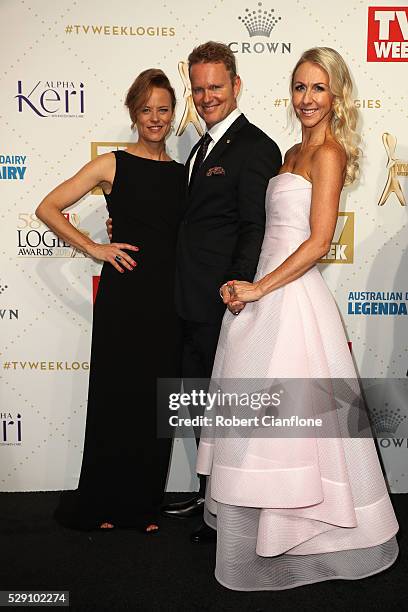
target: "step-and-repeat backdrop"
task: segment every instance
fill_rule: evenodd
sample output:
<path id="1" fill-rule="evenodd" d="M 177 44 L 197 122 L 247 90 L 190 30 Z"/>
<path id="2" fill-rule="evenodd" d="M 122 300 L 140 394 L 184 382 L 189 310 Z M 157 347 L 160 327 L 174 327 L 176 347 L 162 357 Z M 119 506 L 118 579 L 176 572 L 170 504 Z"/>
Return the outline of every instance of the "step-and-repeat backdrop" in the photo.
<path id="1" fill-rule="evenodd" d="M 407 186 L 408 166 L 408 0 L 322 2 L 318 0 L 191 0 L 115 0 L 2 0 L 0 7 L 1 56 L 0 221 L 0 491 L 75 489 L 80 469 L 86 408 L 93 296 L 101 266 L 64 243 L 35 217 L 34 210 L 45 194 L 99 153 L 122 147 L 135 139 L 123 101 L 128 87 L 142 69 L 160 66 L 168 75 L 178 94 L 175 128 L 168 141 L 170 155 L 184 162 L 200 130 L 191 100 L 185 62 L 192 47 L 210 39 L 227 43 L 235 54 L 244 86 L 238 103 L 249 119 L 276 140 L 283 152 L 300 138 L 288 122 L 289 74 L 302 51 L 313 46 L 333 46 L 344 56 L 352 72 L 363 140 L 362 177 L 356 186 L 345 189 L 332 246 L 320 267 L 339 305 L 359 374 L 365 379 L 366 393 L 391 491 L 408 492 L 408 457 L 405 383 L 408 366 Z M 97 241 L 106 241 L 105 224 L 107 214 L 103 197 L 97 192 L 89 194 L 65 213 L 73 225 Z M 195 448 L 194 440 L 176 440 L 167 489 L 190 490 L 197 486 L 194 474 Z M 111 419 L 120 418 L 120 406 L 111 406 Z"/>

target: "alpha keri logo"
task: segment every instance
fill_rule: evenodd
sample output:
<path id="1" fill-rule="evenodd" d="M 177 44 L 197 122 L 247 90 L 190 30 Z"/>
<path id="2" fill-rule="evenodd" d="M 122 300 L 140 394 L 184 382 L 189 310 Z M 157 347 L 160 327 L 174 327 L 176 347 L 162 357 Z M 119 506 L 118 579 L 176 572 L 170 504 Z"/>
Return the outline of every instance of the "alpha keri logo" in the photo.
<path id="1" fill-rule="evenodd" d="M 281 16 L 276 13 L 274 8 L 265 9 L 262 2 L 258 2 L 256 9 L 245 8 L 244 13 L 237 18 L 245 28 L 250 38 L 258 37 L 262 37 L 270 39 L 272 32 L 282 19 Z M 291 43 L 270 40 L 265 42 L 261 41 L 254 42 L 246 41 L 234 41 L 227 44 L 234 53 L 276 54 L 291 53 Z"/>
<path id="2" fill-rule="evenodd" d="M 111 152 L 114 150 L 123 150 L 129 147 L 133 143 L 127 142 L 91 142 L 91 160 L 94 160 L 98 156 L 105 153 Z M 103 195 L 102 188 L 96 187 L 91 191 L 92 195 Z"/>
<path id="3" fill-rule="evenodd" d="M 73 81 L 39 81 L 34 85 L 18 80 L 17 85 L 17 94 L 15 97 L 18 101 L 18 113 L 31 112 L 42 118 L 49 117 L 57 118 L 62 117 L 68 117 L 83 118 L 85 111 L 85 86 L 83 82 L 77 83 Z"/>
<path id="4" fill-rule="evenodd" d="M 402 206 L 406 206 L 406 198 L 400 182 L 405 183 L 404 187 L 406 192 L 408 191 L 407 179 L 408 175 L 408 161 L 404 161 L 396 158 L 395 155 L 397 140 L 394 136 L 388 133 L 384 133 L 382 137 L 383 142 L 388 158 L 387 164 L 388 174 L 387 181 L 378 203 L 380 206 L 384 205 L 391 193 L 394 193 Z M 402 180 L 400 181 L 399 176 Z"/>
<path id="5" fill-rule="evenodd" d="M 332 263 L 351 264 L 354 260 L 354 212 L 339 212 L 335 230 L 330 250 L 324 258 L 320 259 L 320 263 Z"/>
<path id="6" fill-rule="evenodd" d="M 0 412 L 0 421 L 1 425 L 0 436 L 0 446 L 19 446 L 22 442 L 22 415 L 19 413 L 15 414 L 8 412 Z"/>
<path id="7" fill-rule="evenodd" d="M 368 14 L 367 56 L 367 62 L 395 62 L 408 61 L 408 7 L 399 7 L 368 7 Z"/>

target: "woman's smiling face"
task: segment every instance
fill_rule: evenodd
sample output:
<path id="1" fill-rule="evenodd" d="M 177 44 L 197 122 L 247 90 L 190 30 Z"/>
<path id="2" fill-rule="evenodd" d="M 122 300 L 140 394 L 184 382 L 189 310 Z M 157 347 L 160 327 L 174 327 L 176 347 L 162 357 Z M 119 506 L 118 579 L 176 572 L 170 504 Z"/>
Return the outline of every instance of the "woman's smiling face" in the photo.
<path id="1" fill-rule="evenodd" d="M 332 109 L 334 97 L 330 89 L 329 81 L 329 77 L 326 71 L 317 64 L 308 61 L 301 64 L 297 69 L 293 77 L 292 94 L 292 104 L 295 112 L 300 121 L 305 128 L 312 128 L 324 121 L 329 123 L 332 115 Z"/>

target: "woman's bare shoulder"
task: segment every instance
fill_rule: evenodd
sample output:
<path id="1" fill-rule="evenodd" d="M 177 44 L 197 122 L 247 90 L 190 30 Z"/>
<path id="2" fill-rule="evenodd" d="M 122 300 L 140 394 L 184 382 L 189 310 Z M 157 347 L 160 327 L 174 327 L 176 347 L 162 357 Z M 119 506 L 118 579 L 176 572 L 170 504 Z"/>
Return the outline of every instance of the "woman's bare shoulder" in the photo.
<path id="1" fill-rule="evenodd" d="M 104 153 L 99 155 L 92 160 L 94 162 L 100 166 L 103 167 L 107 167 L 111 168 L 115 166 L 116 162 L 116 160 L 115 156 L 113 152 L 107 152 L 109 153 Z"/>
<path id="2" fill-rule="evenodd" d="M 333 139 L 327 140 L 326 141 L 317 147 L 312 156 L 312 163 L 315 162 L 321 163 L 323 159 L 327 158 L 329 162 L 333 163 L 337 163 L 345 167 L 347 160 L 346 153 L 342 145 Z"/>
<path id="3" fill-rule="evenodd" d="M 301 146 L 301 143 L 296 143 L 296 144 L 286 151 L 284 158 L 284 165 L 290 163 L 291 159 L 295 158 Z"/>
<path id="4" fill-rule="evenodd" d="M 333 140 L 329 140 L 318 146 L 311 157 L 309 174 L 312 180 L 315 178 L 321 178 L 325 176 L 337 177 L 341 184 L 344 180 L 346 170 L 347 160 L 346 152 L 340 144 Z"/>

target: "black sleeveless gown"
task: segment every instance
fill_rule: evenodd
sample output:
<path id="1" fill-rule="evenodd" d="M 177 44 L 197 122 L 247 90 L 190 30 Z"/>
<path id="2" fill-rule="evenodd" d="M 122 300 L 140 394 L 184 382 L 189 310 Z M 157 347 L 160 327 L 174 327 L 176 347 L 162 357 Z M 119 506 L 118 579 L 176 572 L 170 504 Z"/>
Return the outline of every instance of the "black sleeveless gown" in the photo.
<path id="1" fill-rule="evenodd" d="M 116 151 L 116 173 L 111 193 L 105 196 L 113 225 L 113 242 L 125 242 L 139 247 L 139 252 L 129 252 L 137 262 L 135 269 L 121 274 L 109 263 L 104 264 L 94 308 L 91 359 L 86 427 L 83 460 L 78 490 L 63 492 L 54 517 L 64 526 L 86 530 L 97 528 L 106 520 L 118 527 L 137 527 L 142 529 L 156 520 L 164 491 L 171 449 L 171 440 L 156 438 L 156 381 L 158 377 L 171 378 L 180 376 L 181 348 L 180 327 L 174 304 L 174 281 L 177 233 L 184 202 L 184 166 L 175 162 L 161 162 L 139 157 L 124 151 Z"/>

